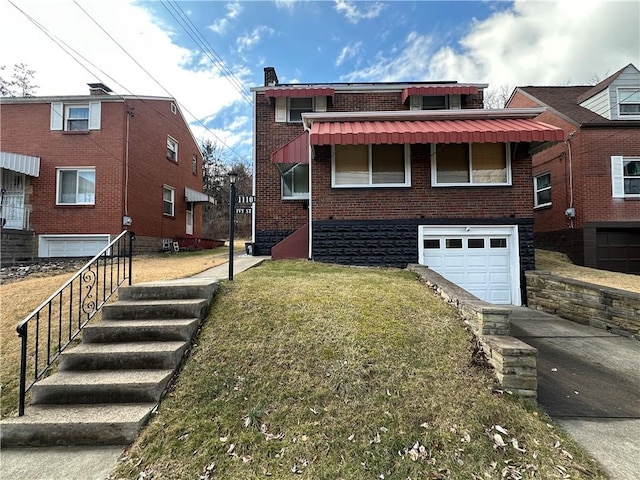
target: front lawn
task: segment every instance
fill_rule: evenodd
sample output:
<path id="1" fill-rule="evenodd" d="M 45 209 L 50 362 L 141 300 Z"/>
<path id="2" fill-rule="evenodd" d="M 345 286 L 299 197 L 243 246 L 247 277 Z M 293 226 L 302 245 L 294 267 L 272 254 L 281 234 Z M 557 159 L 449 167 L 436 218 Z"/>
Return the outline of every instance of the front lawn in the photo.
<path id="1" fill-rule="evenodd" d="M 402 270 L 339 267 L 303 261 L 267 262 L 236 277 L 235 282 L 223 284 L 182 373 L 158 411 L 112 476 L 118 479 L 261 479 L 265 478 L 362 479 L 435 479 L 606 478 L 591 459 L 540 411 L 501 391 L 474 351 L 474 340 L 455 311 L 418 281 L 416 275 Z"/>

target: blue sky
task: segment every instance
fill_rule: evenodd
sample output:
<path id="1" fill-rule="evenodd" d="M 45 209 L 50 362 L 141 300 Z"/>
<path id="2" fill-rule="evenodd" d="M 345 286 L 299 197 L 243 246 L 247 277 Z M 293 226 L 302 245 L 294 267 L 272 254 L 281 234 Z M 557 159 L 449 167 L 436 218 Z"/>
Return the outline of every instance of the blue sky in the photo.
<path id="1" fill-rule="evenodd" d="M 631 62 L 640 67 L 640 2 L 595 0 L 501 1 L 306 1 L 296 0 L 260 1 L 148 1 L 114 0 L 107 3 L 94 0 L 0 0 L 0 16 L 4 23 L 0 35 L 0 65 L 8 67 L 0 74 L 7 79 L 15 63 L 24 63 L 34 70 L 38 96 L 87 94 L 87 83 L 104 82 L 118 94 L 174 96 L 178 101 L 197 138 L 216 141 L 229 161 L 237 157 L 250 161 L 252 142 L 252 111 L 249 88 L 263 85 L 263 67 L 274 66 L 281 83 L 295 83 L 457 80 L 461 82 L 489 83 L 489 92 L 521 85 L 592 84 Z"/>

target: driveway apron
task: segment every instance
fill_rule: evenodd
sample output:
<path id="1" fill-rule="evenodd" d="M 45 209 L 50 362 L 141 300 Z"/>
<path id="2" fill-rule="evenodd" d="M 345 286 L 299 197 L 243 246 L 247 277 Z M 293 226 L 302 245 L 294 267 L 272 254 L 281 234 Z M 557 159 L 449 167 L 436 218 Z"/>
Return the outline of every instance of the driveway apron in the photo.
<path id="1" fill-rule="evenodd" d="M 544 407 L 548 414 L 592 454 L 608 471 L 614 479 L 637 480 L 640 462 L 640 357 L 640 341 L 614 334 L 524 307 L 514 307 L 511 316 L 511 335 L 538 349 L 538 403 Z"/>

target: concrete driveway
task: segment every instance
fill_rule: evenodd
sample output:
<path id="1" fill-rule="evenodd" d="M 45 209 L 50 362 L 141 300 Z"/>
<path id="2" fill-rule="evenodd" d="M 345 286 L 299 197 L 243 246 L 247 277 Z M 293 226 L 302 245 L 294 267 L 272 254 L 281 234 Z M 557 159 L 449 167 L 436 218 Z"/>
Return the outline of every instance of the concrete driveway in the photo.
<path id="1" fill-rule="evenodd" d="M 635 480 L 639 479 L 640 463 L 640 340 L 616 335 L 524 307 L 514 307 L 511 316 L 511 335 L 538 349 L 538 402 L 560 426 L 589 451 L 609 472 L 612 478 L 618 480 Z"/>

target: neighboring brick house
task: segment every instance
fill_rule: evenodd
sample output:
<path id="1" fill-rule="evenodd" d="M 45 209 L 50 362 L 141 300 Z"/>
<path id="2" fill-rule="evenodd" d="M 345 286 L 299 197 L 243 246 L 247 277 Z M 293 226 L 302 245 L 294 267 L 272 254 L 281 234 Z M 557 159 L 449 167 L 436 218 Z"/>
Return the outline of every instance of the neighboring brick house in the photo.
<path id="1" fill-rule="evenodd" d="M 531 148 L 563 139 L 563 130 L 531 120 L 543 110 L 482 110 L 484 85 L 449 82 L 297 84 L 279 84 L 274 68 L 266 67 L 264 86 L 253 88 L 255 116 L 254 166 L 255 198 L 253 231 L 254 253 L 279 258 L 308 258 L 318 261 L 354 265 L 405 266 L 409 263 L 424 263 L 484 300 L 494 303 L 521 304 L 522 271 L 533 268 L 533 223 L 531 203 Z"/>
<path id="2" fill-rule="evenodd" d="M 1 147 L 0 162 L 2 178 L 3 260 L 7 260 L 8 252 L 16 259 L 37 257 L 93 256 L 125 228 L 136 232 L 135 251 L 159 251 L 170 246 L 174 239 L 187 237 L 198 239 L 202 234 L 202 203 L 211 199 L 202 193 L 202 158 L 200 150 L 175 100 L 167 98 L 112 95 L 104 84 L 90 84 L 90 95 L 81 96 L 0 98 L 1 123 L 0 128 Z M 22 242 L 22 252 L 9 249 L 12 238 L 18 238 L 21 233 L 28 239 L 30 234 L 37 245 Z"/>
<path id="3" fill-rule="evenodd" d="M 546 111 L 538 116 L 538 120 L 560 127 L 565 131 L 565 141 L 534 155 L 533 172 L 535 239 L 537 247 L 564 252 L 576 263 L 596 268 L 640 274 L 640 72 L 633 64 L 629 64 L 595 86 L 529 86 L 516 88 L 507 104 L 507 108 L 545 107 Z"/>

